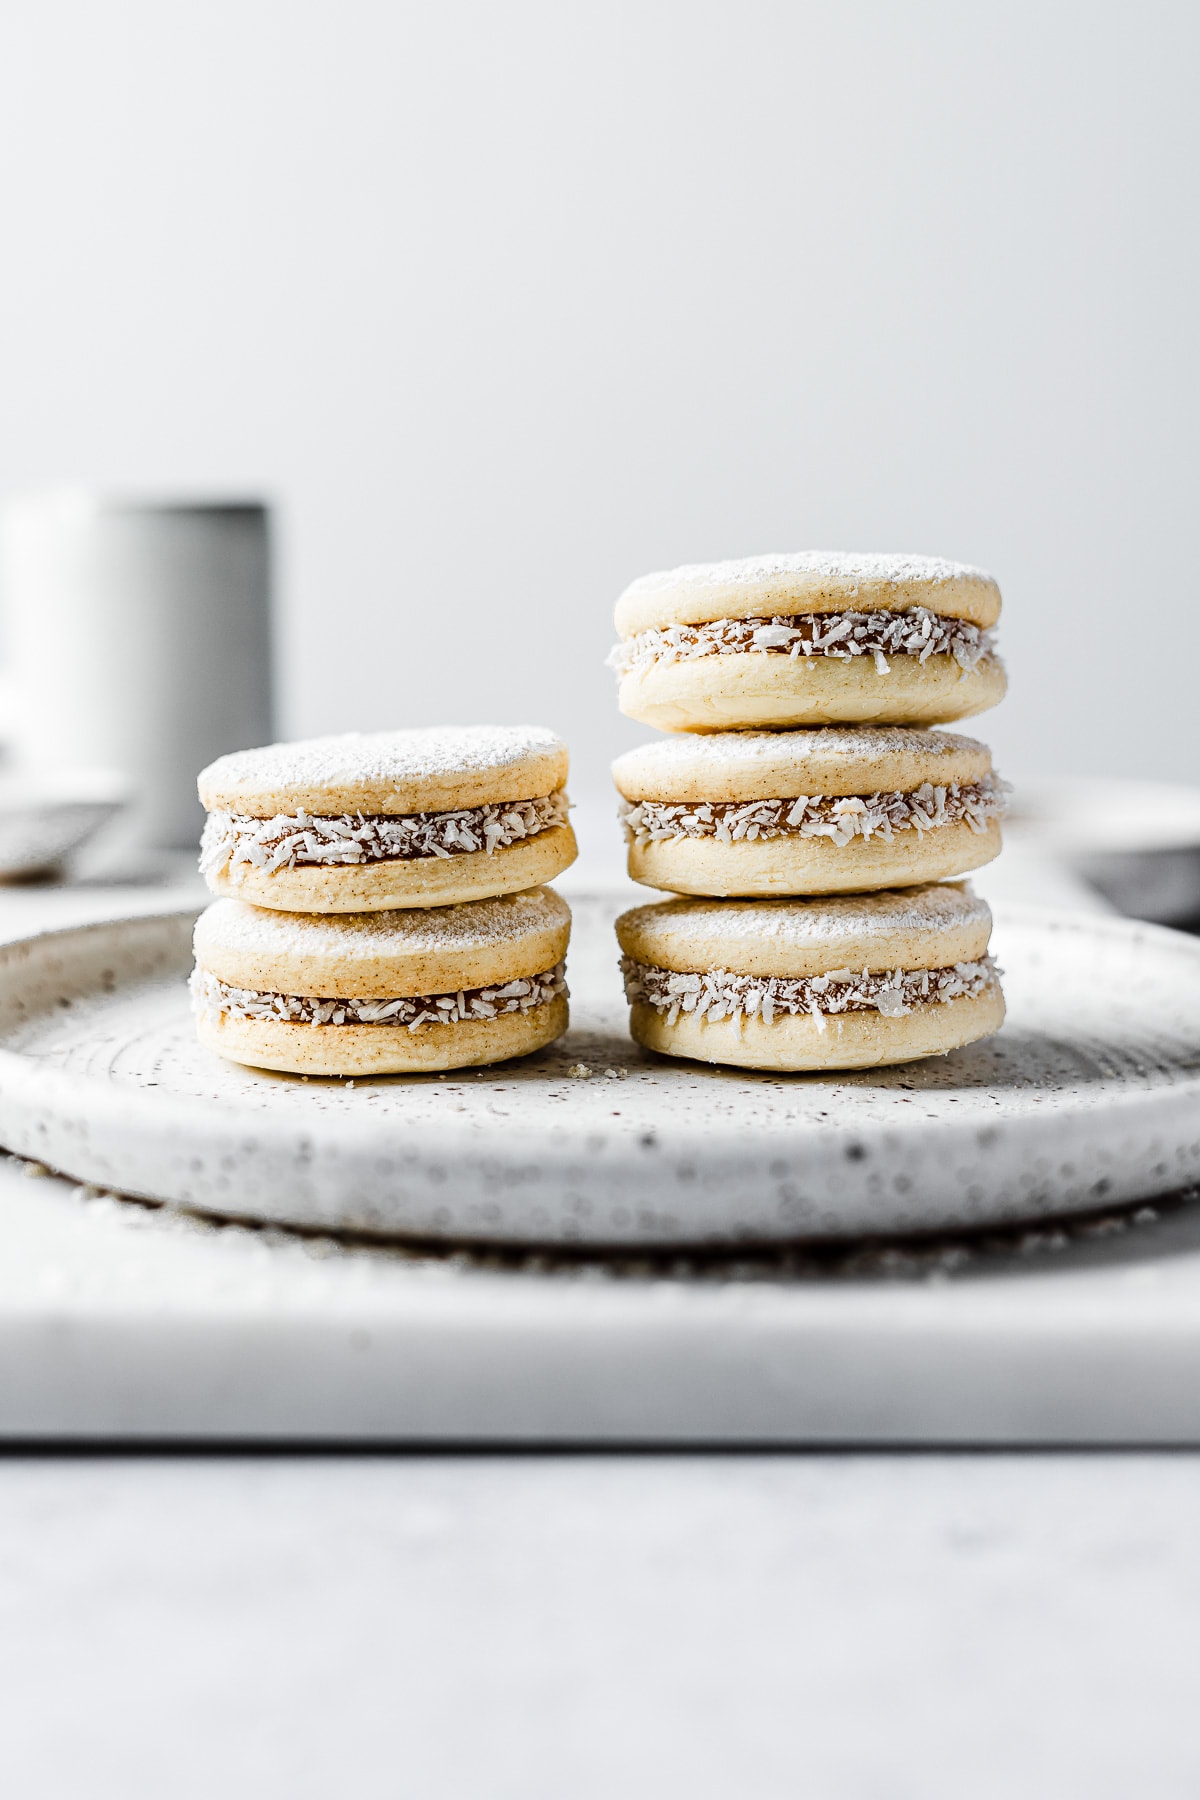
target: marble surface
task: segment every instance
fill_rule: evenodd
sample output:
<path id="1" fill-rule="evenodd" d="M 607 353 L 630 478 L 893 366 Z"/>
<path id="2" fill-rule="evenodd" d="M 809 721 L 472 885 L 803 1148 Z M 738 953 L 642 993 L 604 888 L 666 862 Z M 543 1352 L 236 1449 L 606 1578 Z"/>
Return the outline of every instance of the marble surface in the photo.
<path id="1" fill-rule="evenodd" d="M 25 1800 L 208 1800 L 216 1793 L 267 1799 L 610 1800 L 610 1796 L 820 1800 L 1190 1800 L 1200 1788 L 1194 1636 L 1200 1600 L 1200 1463 L 1193 1456 L 767 1456 L 0 1459 L 0 1661 L 6 1792 Z"/>

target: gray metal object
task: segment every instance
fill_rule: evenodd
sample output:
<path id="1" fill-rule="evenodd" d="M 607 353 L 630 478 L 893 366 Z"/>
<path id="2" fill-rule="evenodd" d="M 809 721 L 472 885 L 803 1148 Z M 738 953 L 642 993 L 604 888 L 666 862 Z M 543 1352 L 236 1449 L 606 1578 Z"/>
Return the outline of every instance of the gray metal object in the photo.
<path id="1" fill-rule="evenodd" d="M 127 800 L 127 788 L 121 778 L 92 770 L 33 780 L 21 777 L 0 777 L 0 879 L 23 878 L 53 870 L 89 840 L 120 812 Z"/>
<path id="2" fill-rule="evenodd" d="M 1018 781 L 1006 833 L 1008 852 L 1057 859 L 1124 914 L 1166 925 L 1195 928 L 1200 921 L 1200 788 L 1176 783 L 1081 777 Z"/>

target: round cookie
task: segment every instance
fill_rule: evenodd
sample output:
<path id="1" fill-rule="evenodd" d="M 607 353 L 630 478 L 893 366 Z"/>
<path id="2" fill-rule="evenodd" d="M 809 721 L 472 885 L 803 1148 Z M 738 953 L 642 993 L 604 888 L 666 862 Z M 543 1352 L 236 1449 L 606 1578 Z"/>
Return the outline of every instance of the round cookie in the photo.
<path id="1" fill-rule="evenodd" d="M 993 578 L 967 565 L 921 556 L 806 552 L 684 567 L 639 578 L 625 591 L 615 607 L 619 642 L 610 659 L 620 676 L 619 705 L 627 715 L 665 730 L 703 732 L 845 723 L 931 724 L 965 718 L 999 702 L 1005 691 L 1005 675 L 990 638 L 1000 611 L 1000 593 Z"/>
<path id="2" fill-rule="evenodd" d="M 573 862 L 578 851 L 568 818 L 566 745 L 552 732 L 540 727 L 467 726 L 350 734 L 268 746 L 221 757 L 202 772 L 197 787 L 209 816 L 201 843 L 201 869 L 212 892 L 291 912 L 346 913 L 417 907 L 439 907 L 527 889 L 554 878 Z"/>
<path id="3" fill-rule="evenodd" d="M 844 1069 L 898 1063 L 951 1050 L 995 1033 L 1004 1020 L 1004 1003 L 995 967 L 986 953 L 992 920 L 987 905 L 962 884 L 933 884 L 905 890 L 817 899 L 739 901 L 677 900 L 633 909 L 617 920 L 633 1038 L 652 1051 L 706 1062 L 776 1070 Z"/>
<path id="4" fill-rule="evenodd" d="M 989 749 L 966 736 L 892 726 L 670 736 L 626 753 L 613 764 L 614 782 L 622 796 L 630 876 L 649 886 L 688 895 L 729 896 L 814 895 L 908 886 L 965 873 L 989 862 L 1001 849 L 1000 823 L 1006 786 L 994 777 Z"/>
<path id="5" fill-rule="evenodd" d="M 564 1033 L 569 1019 L 563 964 L 570 932 L 570 908 L 553 890 L 541 888 L 458 906 L 323 917 L 261 909 L 231 898 L 217 899 L 201 916 L 196 926 L 193 994 L 198 1035 L 206 1046 L 233 1060 L 256 1067 L 327 1076 L 374 1075 L 449 1069 L 492 1063 L 535 1051 Z"/>

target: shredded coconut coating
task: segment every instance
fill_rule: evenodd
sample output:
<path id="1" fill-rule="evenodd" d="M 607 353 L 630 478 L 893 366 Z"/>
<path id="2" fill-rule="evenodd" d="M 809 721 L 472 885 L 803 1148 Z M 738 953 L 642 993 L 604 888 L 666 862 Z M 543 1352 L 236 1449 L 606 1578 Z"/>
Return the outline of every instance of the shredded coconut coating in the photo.
<path id="1" fill-rule="evenodd" d="M 951 655 L 964 671 L 972 669 L 984 655 L 994 652 L 994 635 L 964 620 L 944 617 L 919 606 L 896 612 L 841 612 L 752 619 L 723 619 L 700 625 L 677 624 L 640 633 L 617 644 L 607 661 L 621 675 L 656 662 L 671 662 L 709 656 L 753 652 L 810 658 L 821 656 L 847 661 L 871 655 L 881 676 L 890 672 L 889 655 L 915 656 L 922 664 L 934 655 Z"/>
<path id="2" fill-rule="evenodd" d="M 992 776 L 977 783 L 937 785 L 927 782 L 913 792 L 878 792 L 870 795 L 829 798 L 818 796 L 721 803 L 621 802 L 620 813 L 627 841 L 662 841 L 688 837 L 713 839 L 727 843 L 794 836 L 827 838 L 840 847 L 857 838 L 891 840 L 898 830 L 915 830 L 921 836 L 942 826 L 962 822 L 982 834 L 990 822 L 1004 817 L 1010 784 Z"/>
<path id="3" fill-rule="evenodd" d="M 201 839 L 200 872 L 208 878 L 228 867 L 249 864 L 270 874 L 284 867 L 361 864 L 370 861 L 445 858 L 482 851 L 488 854 L 568 822 L 569 804 L 564 789 L 545 797 L 446 812 L 398 816 L 343 815 L 337 818 L 312 816 L 304 811 L 263 820 L 219 811 L 209 815 Z"/>
<path id="4" fill-rule="evenodd" d="M 427 1026 L 491 1019 L 514 1012 L 527 1012 L 567 994 L 564 962 L 547 972 L 498 985 L 448 994 L 389 998 L 324 998 L 271 993 L 232 987 L 200 967 L 194 969 L 189 983 L 196 1015 L 317 1026 L 352 1024 L 383 1024 L 406 1027 L 414 1032 Z"/>
<path id="5" fill-rule="evenodd" d="M 819 1030 L 825 1031 L 827 1016 L 849 1011 L 876 1011 L 888 1018 L 904 1017 L 918 1006 L 983 995 L 998 978 L 999 971 L 989 955 L 979 960 L 931 970 L 863 971 L 857 974 L 848 968 L 804 978 L 771 978 L 741 975 L 722 970 L 700 973 L 677 973 L 622 957 L 621 965 L 628 1002 L 641 1001 L 666 1014 L 670 1025 L 683 1013 L 714 1023 L 733 1018 L 760 1018 L 769 1026 L 777 1015 L 811 1015 Z"/>

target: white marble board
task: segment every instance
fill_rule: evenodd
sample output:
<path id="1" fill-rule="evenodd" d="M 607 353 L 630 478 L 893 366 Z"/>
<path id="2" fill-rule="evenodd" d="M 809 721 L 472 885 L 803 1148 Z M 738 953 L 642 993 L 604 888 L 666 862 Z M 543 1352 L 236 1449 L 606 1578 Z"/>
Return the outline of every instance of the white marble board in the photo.
<path id="1" fill-rule="evenodd" d="M 835 1251 L 760 1251 L 733 1259 L 446 1254 L 225 1224 L 114 1198 L 0 1160 L 0 1441 L 500 1445 L 627 1444 L 1200 1444 L 1200 1205 L 1184 1199 L 1012 1234 Z"/>

